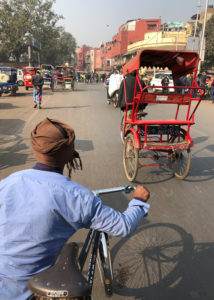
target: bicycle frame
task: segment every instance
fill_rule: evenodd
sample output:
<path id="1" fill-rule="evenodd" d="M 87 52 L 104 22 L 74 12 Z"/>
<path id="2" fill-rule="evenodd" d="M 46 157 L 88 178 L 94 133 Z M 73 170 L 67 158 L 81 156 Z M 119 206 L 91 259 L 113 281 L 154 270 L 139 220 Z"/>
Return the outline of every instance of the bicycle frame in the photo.
<path id="1" fill-rule="evenodd" d="M 91 290 L 92 290 L 93 283 L 96 265 L 98 249 L 99 251 L 99 255 L 102 265 L 106 260 L 110 260 L 110 257 L 108 255 L 108 248 L 109 242 L 107 234 L 93 229 L 90 229 L 83 246 L 80 253 L 78 260 L 78 264 L 81 272 L 82 272 L 84 266 L 93 242 L 94 242 L 91 254 L 88 273 L 88 280 Z M 111 261 L 109 261 L 110 266 L 109 274 L 108 274 L 105 274 L 106 272 L 103 267 L 104 275 L 104 279 L 103 282 L 105 289 L 106 294 L 109 296 L 112 294 L 112 286 L 113 274 L 111 266 Z M 100 194 L 104 194 L 118 192 L 126 190 L 129 192 L 136 188 L 129 186 L 119 187 L 100 190 L 93 191 L 95 196 L 99 196 Z M 110 276 L 106 279 L 106 275 Z"/>

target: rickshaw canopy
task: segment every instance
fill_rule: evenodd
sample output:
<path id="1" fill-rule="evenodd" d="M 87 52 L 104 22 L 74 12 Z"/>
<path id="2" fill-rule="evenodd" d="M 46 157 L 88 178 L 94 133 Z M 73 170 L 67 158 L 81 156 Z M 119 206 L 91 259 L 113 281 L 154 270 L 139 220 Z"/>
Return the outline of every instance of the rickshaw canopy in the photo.
<path id="1" fill-rule="evenodd" d="M 172 71 L 173 78 L 174 80 L 180 77 L 191 73 L 197 69 L 199 60 L 199 56 L 197 52 L 181 51 L 162 50 L 148 49 L 144 49 L 139 53 L 130 61 L 123 66 L 123 75 L 125 76 L 138 70 L 142 67 L 152 68 L 154 67 L 163 69 L 167 68 Z"/>

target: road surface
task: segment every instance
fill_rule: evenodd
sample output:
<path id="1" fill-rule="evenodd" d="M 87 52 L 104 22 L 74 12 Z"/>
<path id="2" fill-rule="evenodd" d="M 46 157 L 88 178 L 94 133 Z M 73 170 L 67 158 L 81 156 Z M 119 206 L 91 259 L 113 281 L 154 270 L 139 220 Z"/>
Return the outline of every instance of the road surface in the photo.
<path id="1" fill-rule="evenodd" d="M 213 123 L 214 105 L 210 101 L 203 101 L 196 114 L 196 124 L 191 129 L 191 135 L 196 145 L 192 150 L 192 158 L 189 176 L 184 180 L 180 181 L 173 177 L 168 167 L 149 167 L 140 169 L 135 184 L 144 184 L 151 192 L 150 204 L 151 208 L 149 215 L 142 223 L 135 234 L 131 238 L 123 239 L 113 237 L 110 239 L 114 271 L 114 294 L 111 299 L 170 300 L 192 299 L 209 300 L 214 299 L 214 289 L 213 285 L 214 271 L 213 255 L 214 251 L 214 224 L 213 220 L 214 208 L 214 131 Z M 35 162 L 33 152 L 30 146 L 30 133 L 36 124 L 46 117 L 58 119 L 69 124 L 76 130 L 76 148 L 80 153 L 83 163 L 83 171 L 74 172 L 72 179 L 92 189 L 106 188 L 124 185 L 128 183 L 123 170 L 122 153 L 122 144 L 120 138 L 120 120 L 122 116 L 119 110 L 106 103 L 106 92 L 102 84 L 77 84 L 74 92 L 67 90 L 63 91 L 59 89 L 53 92 L 47 89 L 44 90 L 42 110 L 33 109 L 32 90 L 28 91 L 21 88 L 16 97 L 2 96 L 0 102 L 0 173 L 1 179 L 16 171 L 32 167 Z M 174 107 L 166 109 L 165 105 L 149 105 L 146 110 L 149 118 L 155 119 L 174 117 Z M 127 207 L 129 198 L 121 194 L 115 196 L 103 197 L 104 203 L 122 211 Z M 95 277 L 94 299 L 105 299 L 101 283 L 98 276 Z M 82 242 L 86 232 L 84 230 L 73 236 L 72 240 Z"/>

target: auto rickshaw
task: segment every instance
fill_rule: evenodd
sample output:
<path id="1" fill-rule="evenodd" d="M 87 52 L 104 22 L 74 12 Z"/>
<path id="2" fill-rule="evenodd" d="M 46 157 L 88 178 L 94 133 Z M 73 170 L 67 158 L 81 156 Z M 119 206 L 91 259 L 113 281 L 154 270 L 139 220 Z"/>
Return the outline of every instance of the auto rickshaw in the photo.
<path id="1" fill-rule="evenodd" d="M 28 67 L 23 67 L 23 71 L 24 83 L 25 89 L 28 90 L 29 88 L 33 88 L 32 79 L 33 76 L 36 75 L 36 71 L 40 69 L 36 67 L 32 67 L 26 66 Z"/>
<path id="2" fill-rule="evenodd" d="M 64 70 L 64 84 L 66 89 L 70 89 L 74 90 L 75 73 L 74 67 L 65 67 Z"/>
<path id="3" fill-rule="evenodd" d="M 42 64 L 41 67 L 41 72 L 44 79 L 44 86 L 46 85 L 50 87 L 52 90 L 53 92 L 54 88 L 54 84 L 55 80 L 54 75 L 54 67 L 52 65 L 46 64 Z"/>
<path id="4" fill-rule="evenodd" d="M 10 93 L 12 97 L 13 96 L 15 95 L 17 90 L 18 90 L 17 75 L 17 70 L 16 68 L 6 67 L 0 67 L 0 96 L 4 93 Z"/>

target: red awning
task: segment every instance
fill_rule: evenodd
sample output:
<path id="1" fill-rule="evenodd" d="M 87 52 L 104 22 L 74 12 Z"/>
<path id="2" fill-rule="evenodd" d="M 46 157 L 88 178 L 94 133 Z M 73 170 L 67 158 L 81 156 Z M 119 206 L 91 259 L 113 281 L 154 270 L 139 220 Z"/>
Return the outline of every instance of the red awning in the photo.
<path id="1" fill-rule="evenodd" d="M 145 67 L 149 68 L 158 67 L 163 69 L 167 68 L 172 71 L 173 77 L 175 79 L 185 75 L 193 72 L 197 68 L 199 60 L 199 56 L 197 52 L 178 51 L 164 50 L 144 49 L 135 57 L 133 59 L 123 66 L 123 75 L 125 76 L 135 71 L 138 71 L 140 67 Z"/>

